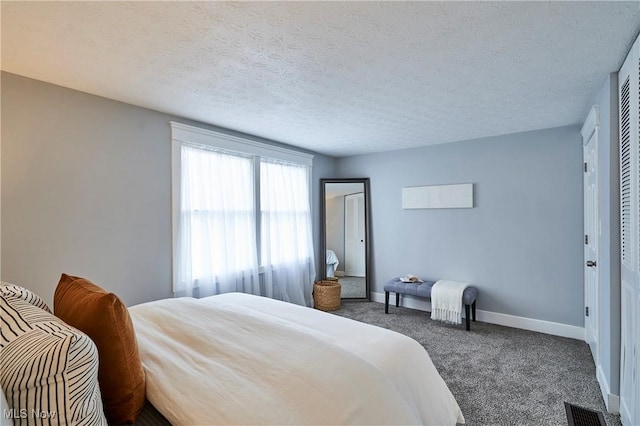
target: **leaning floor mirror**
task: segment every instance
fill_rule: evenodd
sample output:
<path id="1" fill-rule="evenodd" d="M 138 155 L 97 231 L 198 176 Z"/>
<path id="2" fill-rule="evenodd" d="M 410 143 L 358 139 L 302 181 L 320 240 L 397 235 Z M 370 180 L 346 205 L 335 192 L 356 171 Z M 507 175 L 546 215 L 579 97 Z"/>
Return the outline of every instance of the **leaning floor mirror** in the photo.
<path id="1" fill-rule="evenodd" d="M 321 249 L 324 254 L 325 267 L 322 272 L 324 279 L 337 280 L 341 285 L 341 295 L 343 299 L 357 299 L 370 300 L 370 265 L 369 182 L 369 178 L 360 178 L 338 179 L 330 179 L 321 179 Z"/>

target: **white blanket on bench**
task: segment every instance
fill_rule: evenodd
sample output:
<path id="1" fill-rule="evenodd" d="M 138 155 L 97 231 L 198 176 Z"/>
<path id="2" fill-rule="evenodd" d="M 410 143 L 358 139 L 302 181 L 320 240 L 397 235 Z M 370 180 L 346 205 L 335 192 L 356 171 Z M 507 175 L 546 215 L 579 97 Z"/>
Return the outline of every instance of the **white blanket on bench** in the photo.
<path id="1" fill-rule="evenodd" d="M 433 286 L 431 292 L 431 304 L 432 306 L 431 319 L 454 324 L 462 324 L 462 297 L 464 290 L 468 287 L 467 283 L 445 280 L 439 280 Z"/>

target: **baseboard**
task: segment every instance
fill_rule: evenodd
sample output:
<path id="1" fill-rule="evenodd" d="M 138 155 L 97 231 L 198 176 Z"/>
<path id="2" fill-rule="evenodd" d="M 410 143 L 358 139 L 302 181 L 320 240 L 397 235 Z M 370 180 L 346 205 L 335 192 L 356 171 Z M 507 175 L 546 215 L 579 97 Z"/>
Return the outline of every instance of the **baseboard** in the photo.
<path id="1" fill-rule="evenodd" d="M 477 310 L 476 315 L 477 320 L 484 322 L 548 334 L 576 339 L 585 341 L 585 329 L 581 327 L 546 321 L 487 311 Z M 409 308 L 431 312 L 431 302 L 425 299 L 406 296 L 402 296 L 400 305 Z M 380 303 L 385 303 L 385 297 L 384 293 L 377 293 L 371 292 L 371 300 Z M 390 305 L 395 306 L 395 294 L 390 294 Z"/>
<path id="2" fill-rule="evenodd" d="M 631 419 L 632 419 L 631 415 L 631 411 L 633 407 L 627 406 L 624 401 L 620 401 L 620 415 L 621 421 L 623 425 L 632 425 Z"/>
<path id="3" fill-rule="evenodd" d="M 606 408 L 609 413 L 616 414 L 620 414 L 620 401 L 619 396 L 611 394 L 609 384 L 600 365 L 596 366 L 596 377 L 600 387 L 603 399 L 605 403 Z"/>
<path id="4" fill-rule="evenodd" d="M 607 408 L 610 413 L 618 415 L 620 414 L 620 397 L 616 395 L 609 394 L 607 400 L 609 404 Z"/>

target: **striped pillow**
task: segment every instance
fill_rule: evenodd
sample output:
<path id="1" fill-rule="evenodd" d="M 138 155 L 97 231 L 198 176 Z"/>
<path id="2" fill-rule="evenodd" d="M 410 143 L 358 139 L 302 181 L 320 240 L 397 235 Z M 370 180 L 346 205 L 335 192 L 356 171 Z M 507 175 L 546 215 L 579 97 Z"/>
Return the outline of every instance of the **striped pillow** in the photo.
<path id="1" fill-rule="evenodd" d="M 47 425 L 106 425 L 97 378 L 98 370 L 98 356 L 96 347 L 89 337 L 50 314 L 17 296 L 3 293 L 0 297 L 0 312 L 2 331 L 0 342 L 0 382 L 10 408 L 7 413 L 14 419 L 14 425 L 42 424 Z"/>
<path id="2" fill-rule="evenodd" d="M 4 282 L 0 282 L 0 295 L 5 296 L 14 296 L 18 298 L 26 301 L 33 305 L 42 309 L 51 314 L 51 311 L 45 302 L 35 293 L 27 289 L 10 283 Z"/>

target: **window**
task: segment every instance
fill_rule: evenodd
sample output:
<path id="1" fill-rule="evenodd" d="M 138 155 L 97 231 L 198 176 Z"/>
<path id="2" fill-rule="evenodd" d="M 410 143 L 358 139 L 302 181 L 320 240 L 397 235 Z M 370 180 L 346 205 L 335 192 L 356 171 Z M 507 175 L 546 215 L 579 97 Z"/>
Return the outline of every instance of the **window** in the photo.
<path id="1" fill-rule="evenodd" d="M 174 292 L 177 296 L 188 295 L 199 297 L 233 291 L 258 294 L 304 305 L 310 305 L 312 284 L 315 277 L 309 188 L 312 156 L 171 122 L 173 151 L 173 194 Z"/>
<path id="2" fill-rule="evenodd" d="M 261 262 L 266 265 L 283 264 L 300 261 L 305 261 L 309 255 L 307 248 L 312 244 L 308 232 L 311 228 L 310 217 L 307 167 L 262 160 L 260 168 L 261 244 Z"/>

